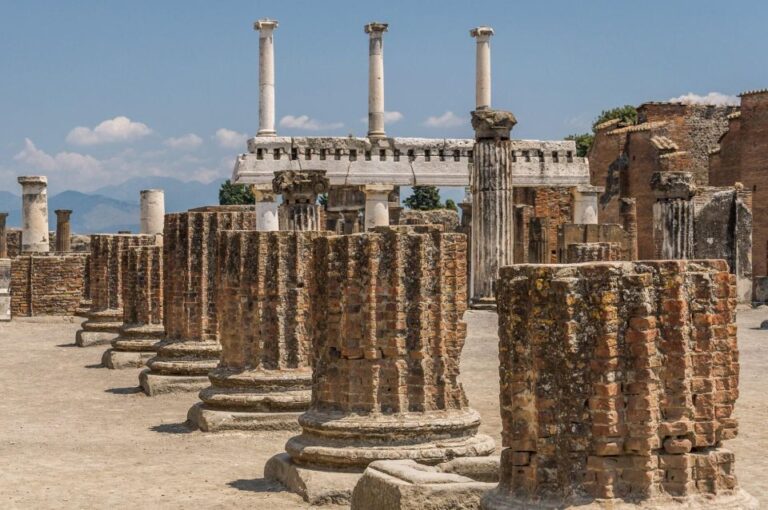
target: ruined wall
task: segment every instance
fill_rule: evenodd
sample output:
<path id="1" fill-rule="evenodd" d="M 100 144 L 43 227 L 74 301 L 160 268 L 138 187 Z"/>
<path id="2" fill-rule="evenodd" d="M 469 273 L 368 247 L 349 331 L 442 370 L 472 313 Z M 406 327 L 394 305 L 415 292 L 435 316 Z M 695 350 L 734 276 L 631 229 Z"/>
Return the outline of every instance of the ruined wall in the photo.
<path id="1" fill-rule="evenodd" d="M 558 232 L 558 263 L 567 263 L 569 259 L 568 251 L 570 245 L 602 243 L 614 244 L 618 245 L 618 253 L 615 254 L 616 258 L 605 260 L 631 260 L 630 253 L 632 241 L 632 236 L 619 225 L 611 224 L 566 224 L 561 226 Z"/>
<path id="2" fill-rule="evenodd" d="M 164 303 L 166 336 L 170 339 L 197 341 L 217 341 L 216 285 L 215 281 L 216 269 L 217 233 L 223 230 L 254 230 L 256 226 L 256 215 L 250 207 L 220 206 L 195 209 L 182 213 L 165 214 L 163 254 L 164 260 Z"/>
<path id="3" fill-rule="evenodd" d="M 739 369 L 735 319 L 735 282 L 723 261 L 650 261 L 554 266 L 517 266 L 502 268 L 498 290 L 503 438 L 501 485 L 490 495 L 488 508 L 508 508 L 499 503 L 515 501 L 568 503 L 591 498 L 621 498 L 636 501 L 652 497 L 727 496 L 735 492 L 734 456 L 720 444 L 737 436 L 737 422 L 732 413 L 738 394 Z"/>
<path id="4" fill-rule="evenodd" d="M 442 225 L 445 232 L 457 232 L 459 228 L 459 216 L 457 211 L 446 209 L 429 210 L 425 211 L 409 209 L 403 209 L 399 215 L 399 225 L 418 225 L 431 224 Z"/>
<path id="5" fill-rule="evenodd" d="M 622 260 L 621 255 L 621 245 L 617 243 L 596 242 L 598 243 L 576 243 L 567 245 L 566 258 L 566 263 L 581 263 L 603 261 L 615 261 Z"/>
<path id="6" fill-rule="evenodd" d="M 710 154 L 709 185 L 714 186 L 732 186 L 736 182 L 741 182 L 741 154 L 739 149 L 740 139 L 740 120 L 741 112 L 736 112 L 729 115 L 728 129 L 720 139 L 719 146 L 714 154 Z"/>
<path id="7" fill-rule="evenodd" d="M 61 255 L 47 254 L 18 256 L 11 259 L 11 315 L 17 316 L 73 315 L 83 297 L 84 289 L 84 276 L 87 259 L 86 254 Z"/>
<path id="8" fill-rule="evenodd" d="M 611 136 L 611 131 L 620 127 L 619 120 L 615 119 L 601 124 L 595 127 L 594 140 L 587 156 L 589 161 L 590 173 L 590 183 L 595 186 L 602 186 L 606 189 L 599 199 L 598 217 L 599 223 L 620 223 L 618 200 L 620 196 L 620 177 L 622 170 L 627 164 L 625 152 L 626 136 Z"/>
<path id="9" fill-rule="evenodd" d="M 6 237 L 9 257 L 14 257 L 21 254 L 21 229 L 11 228 L 6 229 Z M 71 252 L 90 252 L 90 235 L 73 234 L 71 237 Z M 55 230 L 49 233 L 49 243 L 51 252 L 55 251 Z"/>
<path id="10" fill-rule="evenodd" d="M 541 263 L 557 263 L 557 233 L 560 226 L 573 221 L 573 197 L 575 188 L 567 187 L 559 188 L 538 187 L 534 188 L 514 188 L 514 202 L 516 206 L 523 205 L 531 206 L 530 217 L 526 230 L 515 235 L 517 239 L 528 239 L 529 249 L 526 261 Z"/>

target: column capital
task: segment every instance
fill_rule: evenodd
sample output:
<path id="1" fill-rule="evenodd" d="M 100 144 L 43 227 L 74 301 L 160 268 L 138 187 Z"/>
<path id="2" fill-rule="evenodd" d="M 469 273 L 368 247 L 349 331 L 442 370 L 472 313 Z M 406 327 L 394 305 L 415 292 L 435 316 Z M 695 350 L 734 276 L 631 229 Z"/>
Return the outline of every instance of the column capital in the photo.
<path id="1" fill-rule="evenodd" d="M 506 140 L 510 138 L 510 133 L 517 122 L 516 118 L 512 112 L 500 110 L 483 109 L 471 112 L 471 123 L 474 130 L 476 140 L 489 139 L 497 139 Z"/>
<path id="2" fill-rule="evenodd" d="M 388 30 L 388 23 L 372 22 L 365 25 L 364 28 L 365 33 L 369 34 L 373 37 L 381 37 L 382 33 Z"/>
<path id="3" fill-rule="evenodd" d="M 47 185 L 47 176 L 19 176 L 17 179 L 18 183 L 22 185 L 31 184 L 42 184 Z"/>
<path id="4" fill-rule="evenodd" d="M 10 214 L 7 212 L 0 212 L 0 219 L 5 219 Z"/>
<path id="5" fill-rule="evenodd" d="M 494 33 L 493 28 L 486 26 L 481 26 L 473 28 L 469 31 L 471 37 L 476 38 L 478 42 L 487 42 Z"/>
<path id="6" fill-rule="evenodd" d="M 62 209 L 58 209 L 54 211 L 57 216 L 63 216 L 65 217 L 71 215 L 71 214 L 73 211 L 72 210 Z"/>
<path id="7" fill-rule="evenodd" d="M 651 187 L 657 200 L 668 199 L 678 199 L 690 200 L 696 192 L 695 178 L 691 172 L 654 172 L 651 177 Z"/>
<path id="8" fill-rule="evenodd" d="M 254 30 L 263 32 L 263 33 L 267 34 L 277 28 L 279 24 L 277 20 L 267 19 L 269 18 L 264 18 L 256 21 L 253 25 Z"/>

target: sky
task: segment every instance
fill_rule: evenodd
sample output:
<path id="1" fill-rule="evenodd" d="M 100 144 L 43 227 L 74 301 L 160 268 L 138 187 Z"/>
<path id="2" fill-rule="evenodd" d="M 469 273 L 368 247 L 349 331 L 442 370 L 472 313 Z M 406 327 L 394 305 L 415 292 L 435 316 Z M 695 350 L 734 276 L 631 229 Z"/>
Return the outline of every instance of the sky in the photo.
<path id="1" fill-rule="evenodd" d="M 251 28 L 254 20 L 267 17 L 280 21 L 275 36 L 277 130 L 280 135 L 366 135 L 368 43 L 362 27 L 371 20 L 390 23 L 384 39 L 386 130 L 390 136 L 472 137 L 468 116 L 474 105 L 474 43 L 468 29 L 480 25 L 492 25 L 493 107 L 513 111 L 519 121 L 512 134 L 515 138 L 559 139 L 571 133 L 587 131 L 600 111 L 615 106 L 681 97 L 696 101 L 734 102 L 739 92 L 768 86 L 768 41 L 764 28 L 768 15 L 768 3 L 756 1 L 540 1 L 390 1 L 135 0 L 117 3 L 100 0 L 0 0 L 0 189 L 18 193 L 17 175 L 46 174 L 52 192 L 73 189 L 85 192 L 141 175 L 161 175 L 204 182 L 229 176 L 237 153 L 245 152 L 245 140 L 258 129 L 258 33 Z"/>

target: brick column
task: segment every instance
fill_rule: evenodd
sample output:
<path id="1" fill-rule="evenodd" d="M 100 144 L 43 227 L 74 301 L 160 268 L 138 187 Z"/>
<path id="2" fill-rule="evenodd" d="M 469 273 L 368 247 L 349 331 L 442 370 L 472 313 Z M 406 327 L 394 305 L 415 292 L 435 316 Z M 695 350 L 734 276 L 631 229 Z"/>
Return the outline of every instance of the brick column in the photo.
<path id="1" fill-rule="evenodd" d="M 309 327 L 309 286 L 312 279 L 312 240 L 328 232 L 266 232 L 226 231 L 219 234 L 217 285 L 217 312 L 219 316 L 219 338 L 222 348 L 219 366 L 209 373 L 210 386 L 200 392 L 201 401 L 189 410 L 188 421 L 204 431 L 241 430 L 298 430 L 297 416 L 309 407 L 311 391 L 311 371 L 312 349 Z"/>
<path id="2" fill-rule="evenodd" d="M 739 488 L 734 472 L 734 455 L 721 444 L 737 435 L 737 422 L 732 413 L 738 393 L 739 369 L 735 319 L 735 280 L 723 261 L 654 261 L 542 266 L 522 265 L 504 268 L 500 274 L 498 296 L 502 434 L 500 485 L 484 497 L 484 510 L 527 508 L 704 508 L 757 508 L 756 501 Z"/>
<path id="3" fill-rule="evenodd" d="M 287 231 L 313 231 L 324 230 L 321 220 L 320 207 L 317 203 L 318 196 L 328 191 L 329 183 L 324 170 L 303 170 L 301 171 L 289 171 L 275 172 L 275 177 L 273 181 L 273 192 L 282 194 L 283 202 L 279 208 L 279 214 L 280 230 Z"/>
<path id="4" fill-rule="evenodd" d="M 0 212 L 0 258 L 8 258 L 7 230 L 6 223 L 8 212 Z"/>
<path id="5" fill-rule="evenodd" d="M 148 367 L 139 376 L 140 385 L 145 393 L 151 396 L 163 393 L 193 391 L 198 391 L 208 385 L 207 373 L 217 366 L 221 349 L 218 339 L 218 316 L 216 306 L 217 289 L 216 285 L 217 249 L 218 232 L 225 230 L 256 230 L 257 218 L 251 206 L 215 206 L 193 209 L 183 213 L 166 214 L 163 241 L 163 308 L 166 339 L 158 348 L 157 355 L 146 362 Z"/>
<path id="6" fill-rule="evenodd" d="M 636 198 L 625 198 L 627 197 L 619 199 L 619 210 L 622 222 L 622 226 L 630 239 L 628 252 L 629 260 L 638 260 L 637 217 L 637 213 Z"/>
<path id="7" fill-rule="evenodd" d="M 81 347 L 108 344 L 118 336 L 123 317 L 122 268 L 122 251 L 133 246 L 147 246 L 155 243 L 155 236 L 123 234 L 98 234 L 91 237 L 90 272 L 91 307 L 85 320 L 76 334 L 76 344 Z"/>
<path id="8" fill-rule="evenodd" d="M 689 172 L 655 172 L 651 178 L 651 186 L 657 201 L 653 207 L 653 228 L 656 259 L 686 259 L 694 257 L 694 206 L 692 199 L 696 191 L 696 187 L 693 174 Z"/>
<path id="9" fill-rule="evenodd" d="M 492 438 L 476 433 L 481 419 L 469 406 L 459 380 L 459 360 L 467 329 L 461 318 L 466 308 L 466 240 L 462 234 L 444 233 L 431 226 L 384 227 L 363 234 L 323 237 L 315 240 L 314 276 L 310 287 L 314 357 L 311 408 L 298 419 L 303 432 L 286 443 L 287 453 L 272 458 L 265 467 L 265 477 L 296 485 L 287 479 L 301 478 L 318 465 L 327 472 L 351 470 L 361 472 L 370 462 L 381 459 L 411 459 L 432 463 L 455 457 L 487 455 L 495 449 Z"/>
<path id="10" fill-rule="evenodd" d="M 113 369 L 140 367 L 156 353 L 159 343 L 164 337 L 163 314 L 163 245 L 129 247 L 122 252 L 122 275 L 123 315 L 118 337 L 112 341 L 112 347 L 105 352 L 102 358 L 102 364 L 108 368 Z"/>
<path id="11" fill-rule="evenodd" d="M 472 121 L 476 140 L 473 151 L 473 163 L 470 178 L 473 212 L 472 216 L 471 299 L 472 306 L 481 308 L 495 306 L 494 287 L 499 268 L 513 263 L 514 244 L 513 227 L 514 223 L 513 194 L 511 174 L 512 145 L 509 139 L 511 130 L 517 121 L 511 112 L 486 110 L 472 112 Z"/>
<path id="12" fill-rule="evenodd" d="M 70 217 L 73 210 L 64 210 L 60 209 L 54 211 L 57 217 L 56 240 L 56 252 L 67 252 L 71 251 L 71 240 Z"/>

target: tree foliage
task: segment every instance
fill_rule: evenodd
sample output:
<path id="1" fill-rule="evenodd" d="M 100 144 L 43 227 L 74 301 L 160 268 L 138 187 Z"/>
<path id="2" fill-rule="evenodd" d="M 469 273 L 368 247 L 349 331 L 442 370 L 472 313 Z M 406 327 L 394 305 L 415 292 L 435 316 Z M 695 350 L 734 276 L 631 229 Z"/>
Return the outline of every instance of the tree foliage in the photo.
<path id="1" fill-rule="evenodd" d="M 576 134 L 568 135 L 564 140 L 574 140 L 576 143 L 576 147 L 577 151 L 576 155 L 579 157 L 586 157 L 591 146 L 594 140 L 594 135 L 590 133 L 583 133 L 581 134 Z"/>
<path id="2" fill-rule="evenodd" d="M 249 186 L 232 184 L 228 178 L 221 186 L 219 192 L 219 205 L 240 205 L 255 204 L 255 198 Z"/>
<path id="3" fill-rule="evenodd" d="M 445 203 L 445 209 L 456 211 L 458 211 L 458 208 L 454 200 L 450 199 L 447 199 Z"/>
<path id="4" fill-rule="evenodd" d="M 413 194 L 404 200 L 404 204 L 408 207 L 415 210 L 432 210 L 442 208 L 439 191 L 436 186 L 413 186 Z"/>

